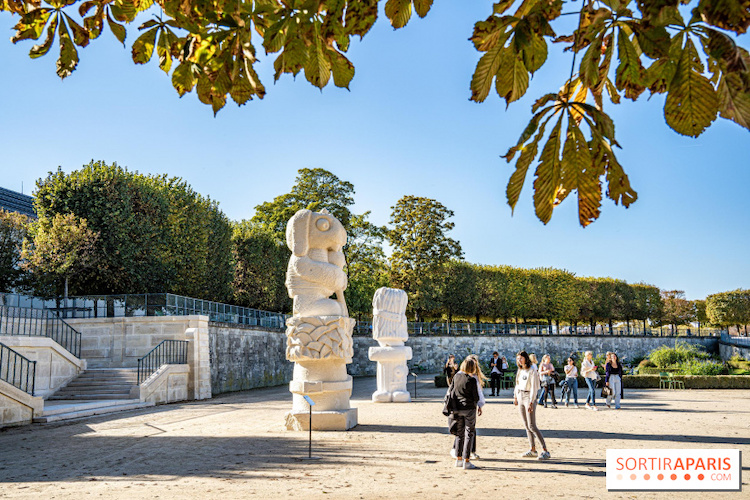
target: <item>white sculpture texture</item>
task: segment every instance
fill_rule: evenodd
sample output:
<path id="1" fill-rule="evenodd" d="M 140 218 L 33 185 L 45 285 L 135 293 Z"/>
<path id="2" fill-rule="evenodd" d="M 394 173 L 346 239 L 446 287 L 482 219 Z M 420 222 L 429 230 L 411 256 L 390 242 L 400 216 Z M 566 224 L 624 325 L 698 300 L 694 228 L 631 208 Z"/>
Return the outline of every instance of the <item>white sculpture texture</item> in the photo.
<path id="1" fill-rule="evenodd" d="M 346 365 L 352 361 L 353 351 L 352 332 L 356 321 L 349 317 L 343 293 L 347 285 L 347 277 L 343 270 L 345 259 L 342 249 L 347 240 L 347 234 L 341 223 L 324 209 L 320 213 L 301 209 L 288 222 L 286 232 L 287 245 L 292 252 L 287 269 L 286 284 L 289 295 L 293 300 L 293 316 L 287 320 L 287 359 L 295 363 L 290 390 L 293 395 L 293 409 L 286 417 L 286 428 L 292 430 L 308 430 L 310 406 L 303 396 L 308 396 L 313 400 L 312 425 L 313 430 L 346 430 L 357 425 L 357 410 L 350 407 L 350 398 L 352 390 L 352 378 L 347 374 Z M 336 299 L 330 298 L 335 293 Z"/>
<path id="2" fill-rule="evenodd" d="M 377 391 L 373 393 L 372 398 L 373 402 L 410 402 L 410 395 L 407 389 L 407 382 L 408 368 L 406 362 L 412 358 L 412 348 L 404 346 L 404 342 L 408 339 L 407 320 L 405 313 L 408 300 L 407 294 L 404 290 L 383 287 L 377 290 L 373 299 L 373 338 L 378 341 L 379 347 L 369 347 L 369 360 L 377 362 Z"/>

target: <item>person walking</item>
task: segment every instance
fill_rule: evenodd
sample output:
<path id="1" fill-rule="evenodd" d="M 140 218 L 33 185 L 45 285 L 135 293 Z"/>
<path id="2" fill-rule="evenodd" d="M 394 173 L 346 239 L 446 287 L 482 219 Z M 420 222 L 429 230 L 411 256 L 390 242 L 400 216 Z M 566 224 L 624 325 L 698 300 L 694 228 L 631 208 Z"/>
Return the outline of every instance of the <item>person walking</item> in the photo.
<path id="1" fill-rule="evenodd" d="M 464 470 L 478 469 L 479 468 L 470 462 L 472 443 L 475 437 L 475 430 L 477 413 L 481 414 L 481 408 L 477 410 L 477 405 L 480 399 L 477 380 L 472 374 L 476 373 L 477 365 L 473 358 L 467 357 L 462 362 L 459 370 L 453 378 L 453 396 L 456 402 L 456 408 L 452 413 L 457 425 L 457 432 L 454 447 L 457 459 L 455 466 L 464 468 Z"/>
<path id="2" fill-rule="evenodd" d="M 547 399 L 548 395 L 551 395 L 552 403 L 552 408 L 557 409 L 556 403 L 555 392 L 556 383 L 554 377 L 555 369 L 551 361 L 551 357 L 549 354 L 545 354 L 542 358 L 542 362 L 539 367 L 539 373 L 542 390 L 542 392 L 539 398 L 538 404 L 547 408 Z"/>
<path id="3" fill-rule="evenodd" d="M 614 399 L 615 409 L 617 410 L 621 409 L 622 387 L 622 382 L 623 370 L 616 353 L 611 353 L 610 361 L 605 365 L 605 385 L 609 387 L 611 394 Z"/>
<path id="4" fill-rule="evenodd" d="M 611 391 L 609 392 L 605 398 L 605 403 L 607 407 L 607 408 L 611 408 L 611 402 L 613 397 Z M 612 352 L 608 351 L 607 350 L 605 357 L 605 370 L 606 372 L 606 367 L 610 362 L 612 354 Z"/>
<path id="5" fill-rule="evenodd" d="M 479 395 L 479 400 L 477 403 L 477 415 L 481 417 L 486 400 L 483 392 L 483 388 L 486 384 L 487 378 L 482 372 L 478 357 L 476 354 L 472 354 L 467 357 L 470 358 L 475 362 L 476 370 L 472 373 L 469 374 L 476 379 Z M 480 459 L 476 452 L 477 442 L 476 425 L 475 428 L 475 433 L 470 456 L 470 459 Z M 453 458 L 457 458 L 456 449 L 457 445 L 455 441 L 450 453 Z"/>
<path id="6" fill-rule="evenodd" d="M 585 407 L 587 409 L 591 409 L 595 411 L 598 411 L 595 400 L 595 384 L 599 377 L 598 373 L 596 371 L 596 366 L 593 361 L 593 355 L 592 351 L 586 351 L 584 355 L 584 359 L 581 364 L 581 373 L 588 387 L 588 394 Z"/>
<path id="7" fill-rule="evenodd" d="M 458 367 L 455 360 L 455 356 L 450 353 L 444 367 L 444 371 L 447 381 L 449 387 L 452 382 L 453 378 L 456 373 Z"/>
<path id="8" fill-rule="evenodd" d="M 528 458 L 537 456 L 535 437 L 540 441 L 543 451 L 538 457 L 539 460 L 545 460 L 550 458 L 550 454 L 546 448 L 546 444 L 542 435 L 536 424 L 536 395 L 540 386 L 538 371 L 531 368 L 532 364 L 530 357 L 525 351 L 520 351 L 516 357 L 518 369 L 516 373 L 514 393 L 514 405 L 517 406 L 525 428 L 529 442 L 531 448 L 521 457 Z"/>
<path id="9" fill-rule="evenodd" d="M 491 396 L 499 396 L 499 392 L 501 387 L 501 381 L 503 374 L 501 366 L 501 360 L 497 351 L 494 351 L 489 363 L 490 369 L 490 378 Z"/>
<path id="10" fill-rule="evenodd" d="M 565 407 L 569 406 L 571 392 L 573 393 L 574 401 L 574 407 L 579 409 L 578 398 L 578 370 L 572 357 L 568 357 L 566 366 L 564 368 L 566 377 L 565 381 L 568 387 L 568 390 L 566 394 Z"/>

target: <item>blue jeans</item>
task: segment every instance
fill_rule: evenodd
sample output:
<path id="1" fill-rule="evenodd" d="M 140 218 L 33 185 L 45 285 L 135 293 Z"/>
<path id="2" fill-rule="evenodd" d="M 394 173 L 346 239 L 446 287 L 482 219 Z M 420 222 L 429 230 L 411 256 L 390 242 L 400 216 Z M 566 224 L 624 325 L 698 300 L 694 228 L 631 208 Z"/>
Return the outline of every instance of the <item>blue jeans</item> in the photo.
<path id="1" fill-rule="evenodd" d="M 586 383 L 588 387 L 588 394 L 586 404 L 590 404 L 595 406 L 596 402 L 595 401 L 595 381 L 590 378 L 585 378 Z"/>
<path id="2" fill-rule="evenodd" d="M 578 402 L 578 385 L 577 378 L 573 377 L 567 377 L 566 380 L 569 389 L 566 395 L 566 403 L 569 403 L 571 391 L 573 393 L 574 401 L 577 406 Z"/>

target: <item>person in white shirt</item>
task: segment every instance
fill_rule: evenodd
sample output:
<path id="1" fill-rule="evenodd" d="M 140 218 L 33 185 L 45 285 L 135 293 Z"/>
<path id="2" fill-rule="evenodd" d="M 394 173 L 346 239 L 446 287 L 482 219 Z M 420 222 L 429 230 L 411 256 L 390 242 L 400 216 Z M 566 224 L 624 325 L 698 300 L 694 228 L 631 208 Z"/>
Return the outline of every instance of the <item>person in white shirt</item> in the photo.
<path id="1" fill-rule="evenodd" d="M 593 361 L 593 355 L 592 351 L 585 351 L 584 359 L 581 364 L 581 374 L 584 378 L 588 388 L 588 394 L 585 407 L 592 410 L 597 411 L 595 399 L 595 387 L 596 381 L 599 377 L 599 376 L 596 370 L 596 366 Z"/>
<path id="2" fill-rule="evenodd" d="M 536 424 L 536 405 L 537 407 L 536 395 L 540 387 L 539 375 L 537 370 L 531 368 L 531 360 L 529 356 L 525 351 L 521 351 L 517 355 L 516 359 L 518 368 L 514 392 L 514 405 L 518 407 L 529 441 L 530 449 L 521 456 L 527 458 L 537 456 L 535 437 L 538 439 L 542 447 L 543 451 L 538 457 L 539 460 L 545 460 L 550 458 L 550 454 L 547 449 L 544 439 Z"/>
<path id="3" fill-rule="evenodd" d="M 572 357 L 567 358 L 567 364 L 564 368 L 568 390 L 566 393 L 565 407 L 569 407 L 570 396 L 571 392 L 573 393 L 575 409 L 579 407 L 578 402 L 578 383 L 577 379 L 578 375 L 578 370 Z"/>

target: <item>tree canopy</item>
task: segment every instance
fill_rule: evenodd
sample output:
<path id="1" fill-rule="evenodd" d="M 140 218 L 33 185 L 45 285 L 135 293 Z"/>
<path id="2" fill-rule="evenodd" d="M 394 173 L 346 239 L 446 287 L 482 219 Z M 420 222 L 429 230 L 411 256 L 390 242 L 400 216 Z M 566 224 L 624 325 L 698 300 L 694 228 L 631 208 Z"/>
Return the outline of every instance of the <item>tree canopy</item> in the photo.
<path id="1" fill-rule="evenodd" d="M 25 271 L 21 265 L 22 261 L 22 248 L 28 234 L 28 225 L 30 221 L 28 217 L 19 213 L 7 211 L 0 209 L 0 291 L 10 290 L 24 283 Z"/>
<path id="2" fill-rule="evenodd" d="M 572 60 L 571 71 L 532 106 L 533 118 L 504 157 L 517 163 L 506 188 L 507 203 L 514 209 L 531 165 L 535 163 L 533 197 L 537 217 L 546 225 L 555 207 L 575 191 L 580 224 L 584 227 L 599 217 L 603 195 L 627 208 L 638 197 L 615 153 L 618 144 L 613 121 L 604 109 L 625 99 L 635 100 L 644 95 L 666 94 L 664 114 L 668 126 L 683 136 L 697 137 L 720 116 L 750 129 L 750 53 L 736 43 L 737 35 L 744 34 L 750 24 L 750 0 L 582 0 L 580 4 L 561 0 L 501 0 L 488 5 L 488 18 L 477 21 L 470 39 L 480 56 L 470 83 L 471 99 L 479 103 L 487 99 L 492 89 L 509 104 L 526 94 L 531 77 L 548 61 L 549 43 L 563 43 Z M 2 0 L 0 9 L 19 16 L 12 41 L 38 40 L 28 54 L 34 59 L 49 53 L 56 41 L 60 51 L 55 70 L 62 79 L 71 75 L 79 63 L 78 47 L 84 47 L 108 30 L 125 46 L 128 25 L 136 22 L 138 14 L 158 6 L 154 18 L 141 23 L 131 49 L 133 62 L 143 65 L 155 57 L 180 96 L 195 90 L 199 100 L 218 112 L 230 98 L 240 106 L 267 93 L 254 68 L 264 53 L 274 59 L 274 79 L 302 72 L 309 83 L 322 89 L 330 83 L 347 89 L 356 69 L 346 55 L 354 37 L 364 38 L 377 20 L 380 0 L 259 0 L 236 2 L 214 0 Z M 407 25 L 414 13 L 425 18 L 434 0 L 383 0 L 385 15 L 396 30 Z M 569 14 L 576 16 L 573 30 L 562 20 Z"/>

